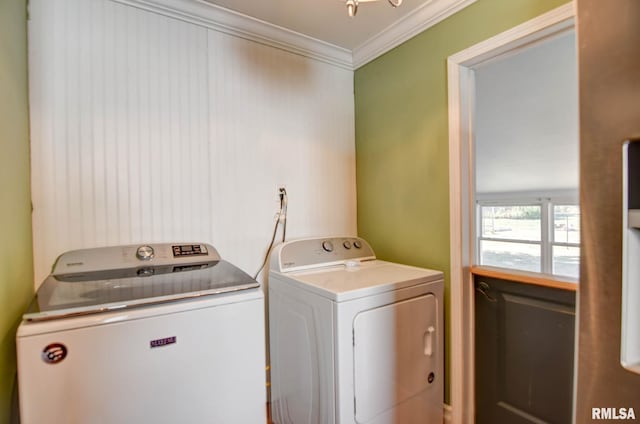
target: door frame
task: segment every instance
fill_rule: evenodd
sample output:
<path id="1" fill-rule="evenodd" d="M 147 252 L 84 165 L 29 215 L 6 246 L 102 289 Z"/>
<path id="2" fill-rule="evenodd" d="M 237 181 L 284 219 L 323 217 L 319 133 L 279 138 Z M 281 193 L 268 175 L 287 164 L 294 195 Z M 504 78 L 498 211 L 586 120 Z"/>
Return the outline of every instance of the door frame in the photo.
<path id="1" fill-rule="evenodd" d="M 451 422 L 457 424 L 475 422 L 474 318 L 473 289 L 470 268 L 474 261 L 475 253 L 473 237 L 475 221 L 474 194 L 474 140 L 473 117 L 475 86 L 474 67 L 486 61 L 514 53 L 533 44 L 568 31 L 574 27 L 575 6 L 573 1 L 448 57 L 449 176 L 450 208 L 450 241 L 451 345 Z"/>

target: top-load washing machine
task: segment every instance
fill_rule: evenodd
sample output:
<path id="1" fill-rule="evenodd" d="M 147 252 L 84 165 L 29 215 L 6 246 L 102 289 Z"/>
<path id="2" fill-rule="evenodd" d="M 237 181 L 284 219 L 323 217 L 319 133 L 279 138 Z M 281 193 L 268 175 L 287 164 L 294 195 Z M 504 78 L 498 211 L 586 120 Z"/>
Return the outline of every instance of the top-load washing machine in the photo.
<path id="1" fill-rule="evenodd" d="M 17 333 L 18 374 L 21 422 L 25 424 L 53 423 L 58 424 L 223 423 L 264 423 L 266 419 L 264 296 L 259 284 L 240 269 L 221 259 L 213 245 L 199 243 L 176 243 L 110 247 L 67 252 L 59 257 L 51 274 L 40 287 L 30 310 L 26 313 Z"/>
<path id="2" fill-rule="evenodd" d="M 269 286 L 269 305 L 271 376 L 271 405 L 274 424 L 412 424 L 443 423 L 443 272 L 407 266 L 378 260 L 366 240 L 354 237 L 333 237 L 290 241 L 276 247 L 271 255 Z"/>

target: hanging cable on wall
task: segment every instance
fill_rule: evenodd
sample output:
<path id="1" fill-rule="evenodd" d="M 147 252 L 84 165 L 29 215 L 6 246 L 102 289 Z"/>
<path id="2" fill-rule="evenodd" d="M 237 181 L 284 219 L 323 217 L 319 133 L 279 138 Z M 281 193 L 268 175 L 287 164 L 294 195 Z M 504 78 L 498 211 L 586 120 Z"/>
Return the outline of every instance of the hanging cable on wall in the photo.
<path id="1" fill-rule="evenodd" d="M 256 273 L 253 278 L 256 279 L 261 272 L 264 268 L 268 260 L 270 253 L 273 248 L 275 241 L 279 224 L 282 223 L 282 242 L 284 242 L 286 238 L 287 210 L 287 204 L 288 202 L 286 189 L 283 187 L 278 188 L 278 193 L 280 201 L 280 207 L 278 212 L 276 216 L 276 221 L 274 226 L 273 233 L 262 264 Z"/>

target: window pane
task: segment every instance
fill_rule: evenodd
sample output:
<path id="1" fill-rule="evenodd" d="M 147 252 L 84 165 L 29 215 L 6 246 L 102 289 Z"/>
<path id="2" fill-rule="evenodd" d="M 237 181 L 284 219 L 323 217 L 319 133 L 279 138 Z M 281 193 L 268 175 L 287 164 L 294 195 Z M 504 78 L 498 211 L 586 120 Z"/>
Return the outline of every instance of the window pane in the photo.
<path id="1" fill-rule="evenodd" d="M 564 243 L 580 243 L 580 214 L 579 207 L 575 205 L 555 205 L 553 209 L 554 233 L 554 241 Z"/>
<path id="2" fill-rule="evenodd" d="M 481 261 L 481 265 L 495 266 L 514 269 L 537 272 L 541 272 L 541 250 L 540 245 L 481 240 L 480 245 Z"/>
<path id="3" fill-rule="evenodd" d="M 541 206 L 481 206 L 481 220 L 482 236 L 489 238 L 514 239 L 518 240 L 541 241 Z"/>
<path id="4" fill-rule="evenodd" d="M 576 247 L 553 246 L 553 274 L 572 277 L 579 278 L 580 249 Z"/>

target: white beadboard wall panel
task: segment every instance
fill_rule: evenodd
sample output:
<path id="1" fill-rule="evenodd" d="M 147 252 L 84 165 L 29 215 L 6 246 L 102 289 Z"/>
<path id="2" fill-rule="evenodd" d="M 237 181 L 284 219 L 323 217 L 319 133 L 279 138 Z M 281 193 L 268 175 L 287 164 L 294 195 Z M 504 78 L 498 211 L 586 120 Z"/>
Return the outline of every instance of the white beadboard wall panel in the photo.
<path id="1" fill-rule="evenodd" d="M 110 0 L 31 0 L 29 25 L 32 146 L 32 181 L 35 271 L 36 286 L 44 279 L 56 257 L 65 250 L 117 244 L 185 240 L 210 242 L 218 248 L 223 257 L 253 274 L 260 264 L 275 221 L 278 206 L 276 188 L 284 184 L 289 194 L 288 237 L 328 234 L 356 234 L 354 118 L 352 71 Z"/>
<path id="2" fill-rule="evenodd" d="M 355 153 L 353 143 L 353 89 L 351 72 L 215 31 L 209 30 L 211 84 L 210 89 L 210 122 L 211 147 L 212 181 L 216 182 L 214 198 L 226 204 L 235 203 L 235 208 L 223 207 L 215 211 L 214 226 L 221 229 L 235 221 L 240 221 L 245 231 L 214 233 L 214 238 L 233 262 L 250 265 L 257 257 L 262 256 L 274 222 L 274 215 L 277 204 L 276 189 L 280 184 L 286 187 L 289 197 L 288 235 L 294 237 L 338 233 L 355 234 Z M 234 165 L 232 169 L 224 164 L 231 158 Z"/>

